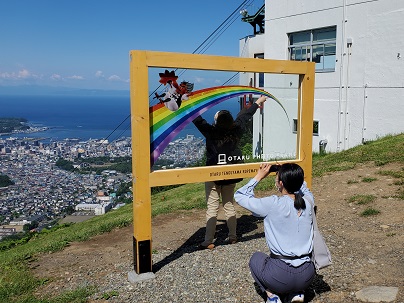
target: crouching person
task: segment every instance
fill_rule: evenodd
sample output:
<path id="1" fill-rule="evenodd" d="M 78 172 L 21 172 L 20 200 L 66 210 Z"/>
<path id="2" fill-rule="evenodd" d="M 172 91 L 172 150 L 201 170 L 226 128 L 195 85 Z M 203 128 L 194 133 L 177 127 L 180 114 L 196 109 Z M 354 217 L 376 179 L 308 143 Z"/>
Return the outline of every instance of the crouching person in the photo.
<path id="1" fill-rule="evenodd" d="M 234 196 L 237 203 L 257 216 L 264 218 L 264 227 L 266 243 L 270 251 L 269 255 L 256 251 L 252 256 L 249 263 L 252 276 L 263 293 L 267 295 L 267 302 L 281 303 L 281 298 L 287 302 L 304 302 L 304 292 L 310 285 L 315 275 L 315 267 L 311 260 L 311 253 L 313 246 L 313 240 L 312 210 L 310 202 L 302 197 L 307 197 L 314 201 L 312 193 L 306 186 L 303 169 L 298 164 L 290 163 L 275 167 L 277 171 L 275 185 L 280 194 L 259 198 L 254 196 L 254 187 L 274 169 L 270 164 L 263 163 L 254 178 L 236 192 Z"/>

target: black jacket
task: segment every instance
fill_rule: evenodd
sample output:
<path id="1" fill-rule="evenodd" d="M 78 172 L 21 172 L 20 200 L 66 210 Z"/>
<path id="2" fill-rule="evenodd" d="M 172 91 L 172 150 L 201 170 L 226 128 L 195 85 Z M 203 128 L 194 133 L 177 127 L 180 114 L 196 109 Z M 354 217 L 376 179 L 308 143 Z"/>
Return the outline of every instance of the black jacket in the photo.
<path id="1" fill-rule="evenodd" d="M 250 120 L 258 108 L 258 105 L 254 103 L 252 106 L 247 109 L 243 109 L 237 116 L 231 129 L 224 129 L 208 123 L 206 120 L 199 116 L 193 120 L 194 124 L 206 139 L 206 153 L 207 159 L 206 164 L 207 166 L 221 164 L 225 163 L 219 163 L 219 154 L 222 154 L 222 161 L 223 159 L 228 163 L 240 163 L 242 153 L 239 147 L 239 142 L 245 130 L 246 123 Z M 223 153 L 226 155 L 224 159 Z"/>

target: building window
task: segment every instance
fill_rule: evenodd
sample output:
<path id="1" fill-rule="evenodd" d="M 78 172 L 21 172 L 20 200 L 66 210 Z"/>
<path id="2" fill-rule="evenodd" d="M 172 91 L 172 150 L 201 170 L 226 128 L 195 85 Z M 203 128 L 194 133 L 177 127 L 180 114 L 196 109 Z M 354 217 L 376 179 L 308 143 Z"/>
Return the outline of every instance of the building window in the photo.
<path id="1" fill-rule="evenodd" d="M 264 73 L 258 73 L 258 87 L 259 87 L 263 88 L 264 86 Z M 254 54 L 254 58 L 263 59 L 264 59 L 264 54 L 262 53 L 258 53 L 260 54 Z M 255 87 L 257 87 L 256 85 Z"/>
<path id="2" fill-rule="evenodd" d="M 298 32 L 288 34 L 289 40 L 289 60 L 316 62 L 316 72 L 324 72 L 335 71 L 336 53 L 336 26 L 306 31 Z"/>
<path id="3" fill-rule="evenodd" d="M 319 121 L 314 120 L 313 123 L 313 136 L 318 136 L 319 134 Z M 297 128 L 298 130 L 297 124 L 298 126 L 297 119 L 293 119 L 293 133 L 297 133 Z"/>

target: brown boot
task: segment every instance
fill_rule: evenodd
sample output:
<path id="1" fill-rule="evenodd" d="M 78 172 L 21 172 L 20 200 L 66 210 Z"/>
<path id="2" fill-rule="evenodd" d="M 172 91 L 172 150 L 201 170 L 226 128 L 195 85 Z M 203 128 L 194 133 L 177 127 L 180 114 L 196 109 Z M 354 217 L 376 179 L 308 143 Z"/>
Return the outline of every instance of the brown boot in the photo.
<path id="1" fill-rule="evenodd" d="M 212 243 L 210 244 L 206 246 L 205 246 L 201 244 L 198 246 L 199 251 L 200 250 L 209 249 L 211 250 L 215 248 L 215 245 Z"/>
<path id="2" fill-rule="evenodd" d="M 227 244 L 233 244 L 237 243 L 237 238 L 231 238 L 227 239 Z"/>

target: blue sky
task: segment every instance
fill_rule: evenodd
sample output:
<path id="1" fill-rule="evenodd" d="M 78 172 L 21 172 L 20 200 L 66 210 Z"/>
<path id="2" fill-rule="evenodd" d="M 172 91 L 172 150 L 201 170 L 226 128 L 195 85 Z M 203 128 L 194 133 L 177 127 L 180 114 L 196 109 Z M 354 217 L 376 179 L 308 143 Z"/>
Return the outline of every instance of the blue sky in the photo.
<path id="1" fill-rule="evenodd" d="M 96 1 L 62 0 L 58 1 L 44 0 L 31 1 L 14 0 L 0 2 L 0 18 L 1 22 L 0 39 L 0 87 L 23 85 L 55 86 L 88 89 L 129 90 L 129 65 L 128 54 L 131 49 L 192 53 L 241 4 L 245 2 L 244 8 L 253 14 L 264 4 L 264 0 L 254 0 L 244 1 L 240 0 L 168 1 L 102 0 Z M 241 21 L 239 13 L 237 18 L 204 53 L 208 54 L 228 56 L 238 56 L 238 40 L 253 33 L 252 26 Z"/>

